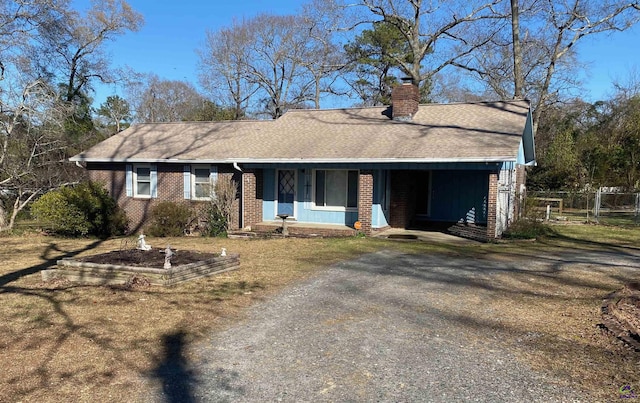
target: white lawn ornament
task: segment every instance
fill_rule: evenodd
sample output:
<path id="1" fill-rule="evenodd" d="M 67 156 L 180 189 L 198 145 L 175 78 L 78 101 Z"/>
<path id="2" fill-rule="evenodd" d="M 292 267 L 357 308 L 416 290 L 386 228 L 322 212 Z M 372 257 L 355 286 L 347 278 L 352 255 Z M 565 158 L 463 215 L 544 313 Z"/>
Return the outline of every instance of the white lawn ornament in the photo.
<path id="1" fill-rule="evenodd" d="M 170 248 L 170 246 L 166 246 L 168 247 L 165 250 L 165 258 L 164 269 L 169 269 L 171 268 L 171 264 L 170 260 L 174 253 Z"/>
<path id="2" fill-rule="evenodd" d="M 227 256 L 226 249 L 227 248 L 222 248 L 222 250 L 220 256 L 225 257 L 223 256 Z"/>
<path id="3" fill-rule="evenodd" d="M 138 238 L 137 245 L 137 249 L 147 251 L 152 249 L 152 247 L 145 242 L 145 236 L 144 234 L 140 234 Z"/>

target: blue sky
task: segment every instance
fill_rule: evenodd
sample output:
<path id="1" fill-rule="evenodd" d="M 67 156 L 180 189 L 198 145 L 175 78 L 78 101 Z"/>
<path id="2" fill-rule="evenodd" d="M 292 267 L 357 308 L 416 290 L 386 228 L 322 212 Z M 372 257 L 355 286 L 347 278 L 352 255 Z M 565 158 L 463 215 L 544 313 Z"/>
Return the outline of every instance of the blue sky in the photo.
<path id="1" fill-rule="evenodd" d="M 129 4 L 144 16 L 145 24 L 139 32 L 129 33 L 116 39 L 108 48 L 113 67 L 129 66 L 135 71 L 145 73 L 153 72 L 163 79 L 184 80 L 197 84 L 197 58 L 196 49 L 202 47 L 207 29 L 213 31 L 229 25 L 234 19 L 250 18 L 260 13 L 267 12 L 279 14 L 295 13 L 303 2 L 299 0 L 188 0 L 129 0 Z M 606 98 L 612 90 L 611 81 L 617 79 L 624 81 L 634 68 L 640 68 L 640 55 L 637 51 L 637 40 L 640 36 L 640 27 L 637 26 L 626 32 L 584 38 L 578 47 L 581 60 L 590 64 L 584 74 L 587 90 L 586 99 L 592 101 Z M 121 92 L 113 86 L 100 86 L 94 96 L 97 106 L 109 95 Z M 80 8 L 87 5 L 88 0 L 77 0 L 73 2 Z"/>

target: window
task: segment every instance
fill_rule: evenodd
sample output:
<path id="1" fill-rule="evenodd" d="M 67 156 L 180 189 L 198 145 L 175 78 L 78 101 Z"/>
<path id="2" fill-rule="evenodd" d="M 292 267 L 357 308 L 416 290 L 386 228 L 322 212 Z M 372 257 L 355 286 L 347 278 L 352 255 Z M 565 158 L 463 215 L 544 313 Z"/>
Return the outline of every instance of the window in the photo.
<path id="1" fill-rule="evenodd" d="M 185 199 L 204 200 L 208 200 L 211 196 L 212 186 L 217 177 L 217 171 L 216 166 L 206 165 L 201 165 L 185 166 Z"/>
<path id="2" fill-rule="evenodd" d="M 327 209 L 348 209 L 357 208 L 358 196 L 358 171 L 354 170 L 316 170 L 314 173 L 314 182 L 315 186 L 314 197 L 314 203 L 316 208 Z"/>
<path id="3" fill-rule="evenodd" d="M 151 165 L 133 165 L 133 196 L 135 197 L 152 198 L 152 169 Z"/>
<path id="4" fill-rule="evenodd" d="M 194 181 L 194 185 L 195 197 L 197 199 L 210 197 L 211 188 L 210 175 L 210 170 L 207 168 L 194 168 L 193 177 Z"/>

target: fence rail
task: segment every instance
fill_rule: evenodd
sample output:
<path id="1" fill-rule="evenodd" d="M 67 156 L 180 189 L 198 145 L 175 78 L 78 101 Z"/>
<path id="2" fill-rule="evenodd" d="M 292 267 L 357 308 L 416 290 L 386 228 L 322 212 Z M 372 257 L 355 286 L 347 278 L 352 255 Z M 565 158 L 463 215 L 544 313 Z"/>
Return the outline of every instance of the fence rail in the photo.
<path id="1" fill-rule="evenodd" d="M 532 214 L 540 218 L 551 221 L 584 222 L 592 222 L 610 225 L 640 225 L 640 192 L 618 192 L 607 189 L 599 189 L 590 191 L 574 192 L 542 191 L 528 191 L 525 214 Z"/>

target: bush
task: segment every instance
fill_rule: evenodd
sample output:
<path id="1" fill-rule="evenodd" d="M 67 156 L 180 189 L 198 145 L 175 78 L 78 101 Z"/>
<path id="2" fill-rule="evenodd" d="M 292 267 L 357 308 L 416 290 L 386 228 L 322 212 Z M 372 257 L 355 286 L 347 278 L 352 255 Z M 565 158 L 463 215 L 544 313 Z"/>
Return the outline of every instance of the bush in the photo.
<path id="1" fill-rule="evenodd" d="M 165 201 L 159 203 L 152 209 L 150 217 L 150 223 L 147 229 L 147 233 L 152 236 L 159 237 L 175 237 L 184 235 L 193 216 L 193 211 L 186 205 Z"/>
<path id="2" fill-rule="evenodd" d="M 534 239 L 545 236 L 553 235 L 553 231 L 549 226 L 538 220 L 533 219 L 523 218 L 513 223 L 503 235 L 504 238 L 511 239 Z"/>
<path id="3" fill-rule="evenodd" d="M 207 211 L 207 222 L 204 234 L 209 236 L 218 237 L 226 237 L 227 235 L 228 223 L 226 218 L 218 208 L 213 205 L 210 205 Z"/>
<path id="4" fill-rule="evenodd" d="M 217 180 L 212 186 L 211 200 L 206 211 L 207 219 L 207 225 L 204 233 L 210 236 L 226 236 L 229 228 L 234 203 L 237 197 L 238 189 L 238 183 L 229 176 L 219 176 Z"/>
<path id="5" fill-rule="evenodd" d="M 553 235 L 554 233 L 550 226 L 544 223 L 545 212 L 537 208 L 538 204 L 534 198 L 530 197 L 525 199 L 524 206 L 524 216 L 512 224 L 503 235 L 503 238 L 512 239 L 534 239 L 545 236 Z"/>
<path id="6" fill-rule="evenodd" d="M 86 182 L 73 187 L 64 187 L 47 193 L 34 202 L 31 208 L 31 214 L 45 230 L 62 235 L 71 236 L 82 236 L 91 235 L 101 237 L 107 237 L 124 233 L 127 226 L 127 219 L 125 214 L 118 206 L 116 202 L 99 183 Z"/>

